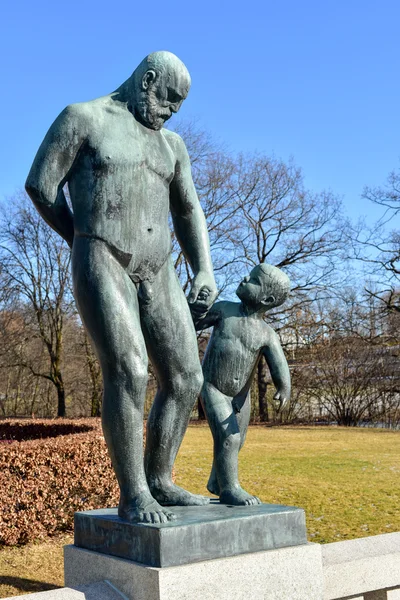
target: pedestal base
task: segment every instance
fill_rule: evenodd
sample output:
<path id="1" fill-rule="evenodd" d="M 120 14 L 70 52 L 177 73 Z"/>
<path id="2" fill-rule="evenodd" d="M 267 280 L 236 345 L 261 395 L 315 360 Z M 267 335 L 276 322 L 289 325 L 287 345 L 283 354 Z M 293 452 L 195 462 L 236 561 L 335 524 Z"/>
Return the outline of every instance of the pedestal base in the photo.
<path id="1" fill-rule="evenodd" d="M 215 501 L 204 507 L 172 507 L 177 520 L 164 524 L 130 524 L 118 518 L 116 508 L 75 513 L 75 545 L 65 547 L 65 585 L 74 588 L 104 580 L 109 581 L 130 600 L 243 600 L 318 600 L 322 598 L 322 561 L 320 545 L 307 544 L 304 510 L 293 507 L 263 504 L 258 506 L 227 506 Z"/>
<path id="2" fill-rule="evenodd" d="M 306 544 L 307 540 L 304 510 L 298 508 L 280 505 L 264 504 L 253 506 L 230 506 L 221 504 L 217 501 L 212 501 L 208 506 L 172 507 L 177 520 L 163 524 L 132 524 L 121 520 L 117 514 L 117 509 L 102 509 L 75 513 L 74 544 L 78 547 L 130 560 L 154 567 L 167 567 L 273 549 Z"/>
<path id="3" fill-rule="evenodd" d="M 105 579 L 109 581 L 130 600 L 250 600 L 321 600 L 323 596 L 321 547 L 316 544 L 307 544 L 299 546 L 255 553 L 164 568 L 150 567 L 134 562 L 71 546 L 65 546 L 65 585 L 74 588 Z"/>

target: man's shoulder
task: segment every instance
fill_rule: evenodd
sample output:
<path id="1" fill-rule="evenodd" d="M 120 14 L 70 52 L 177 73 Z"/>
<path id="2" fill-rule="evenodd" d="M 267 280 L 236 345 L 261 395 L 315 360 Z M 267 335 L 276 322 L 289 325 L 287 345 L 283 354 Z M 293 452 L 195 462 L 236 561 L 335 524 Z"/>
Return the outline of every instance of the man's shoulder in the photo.
<path id="1" fill-rule="evenodd" d="M 280 339 L 278 333 L 264 320 L 262 320 L 262 329 L 265 340 L 265 345 L 272 344 L 280 343 Z"/>
<path id="2" fill-rule="evenodd" d="M 88 101 L 69 104 L 64 110 L 62 114 L 65 113 L 70 118 L 81 122 L 83 121 L 88 122 L 99 117 L 99 113 L 104 113 L 111 108 L 110 98 L 107 96 Z"/>
<path id="3" fill-rule="evenodd" d="M 180 135 L 175 132 L 164 127 L 161 131 L 167 140 L 171 143 L 179 145 L 184 143 Z"/>
<path id="4" fill-rule="evenodd" d="M 165 128 L 161 130 L 164 137 L 173 151 L 177 159 L 182 158 L 187 156 L 187 150 L 184 142 L 180 135 L 175 132 Z"/>

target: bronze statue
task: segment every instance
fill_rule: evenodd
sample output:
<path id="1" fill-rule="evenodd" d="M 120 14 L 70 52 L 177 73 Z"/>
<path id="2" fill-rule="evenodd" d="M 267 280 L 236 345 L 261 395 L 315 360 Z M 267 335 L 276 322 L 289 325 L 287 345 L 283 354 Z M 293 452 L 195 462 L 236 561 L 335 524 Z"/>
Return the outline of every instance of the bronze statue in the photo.
<path id="1" fill-rule="evenodd" d="M 214 304 L 205 317 L 201 318 L 194 316 L 195 324 L 198 330 L 213 326 L 213 330 L 203 362 L 204 383 L 202 391 L 202 402 L 214 439 L 214 461 L 207 487 L 210 492 L 219 496 L 221 502 L 234 505 L 245 505 L 260 504 L 260 500 L 243 489 L 240 485 L 238 475 L 238 454 L 245 440 L 250 417 L 250 390 L 251 382 L 261 354 L 265 356 L 276 391 L 274 398 L 283 405 L 290 398 L 290 375 L 288 365 L 277 334 L 263 319 L 265 312 L 282 304 L 286 299 L 290 290 L 290 280 L 280 269 L 261 262 L 241 283 L 236 290 L 240 303 L 222 301 Z M 207 299 L 208 293 L 205 289 L 201 294 L 203 301 Z"/>
<path id="2" fill-rule="evenodd" d="M 91 337 L 101 365 L 104 383 L 102 415 L 103 430 L 120 488 L 119 517 L 134 522 L 166 522 L 174 518 L 172 512 L 161 506 L 206 504 L 208 499 L 188 492 L 173 484 L 171 477 L 172 468 L 203 380 L 198 354 L 196 336 L 187 302 L 173 267 L 168 216 L 170 210 L 176 236 L 193 270 L 194 277 L 189 298 L 193 310 L 206 311 L 216 297 L 216 287 L 213 274 L 205 219 L 192 181 L 190 161 L 183 141 L 177 134 L 163 128 L 165 121 L 178 111 L 188 94 L 191 81 L 186 66 L 170 52 L 156 52 L 146 57 L 128 80 L 114 92 L 98 99 L 68 106 L 53 123 L 38 151 L 26 183 L 27 191 L 41 215 L 72 247 L 72 270 L 75 298 L 83 322 Z M 143 411 L 147 382 L 148 354 L 154 367 L 159 387 L 148 421 L 145 457 L 142 450 Z M 67 182 L 73 210 L 69 210 L 62 188 Z M 208 299 L 203 303 L 197 298 L 201 289 Z"/>

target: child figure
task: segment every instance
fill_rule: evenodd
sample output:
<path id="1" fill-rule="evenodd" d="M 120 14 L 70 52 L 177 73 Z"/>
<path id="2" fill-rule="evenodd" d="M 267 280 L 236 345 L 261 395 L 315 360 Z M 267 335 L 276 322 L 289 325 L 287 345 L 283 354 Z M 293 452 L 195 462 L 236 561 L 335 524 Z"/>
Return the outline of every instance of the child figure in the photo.
<path id="1" fill-rule="evenodd" d="M 290 290 L 290 280 L 281 270 L 264 262 L 253 269 L 237 288 L 236 293 L 241 302 L 222 301 L 215 303 L 204 318 L 194 318 L 196 330 L 214 326 L 203 362 L 204 383 L 202 391 L 202 402 L 214 439 L 214 461 L 207 488 L 211 493 L 218 495 L 221 503 L 236 505 L 252 505 L 261 503 L 259 499 L 247 492 L 240 486 L 238 478 L 238 453 L 244 443 L 250 418 L 250 401 L 249 392 L 252 379 L 261 355 L 265 356 L 276 391 L 274 398 L 283 405 L 290 397 L 290 375 L 288 365 L 277 334 L 263 319 L 265 312 L 284 303 Z"/>

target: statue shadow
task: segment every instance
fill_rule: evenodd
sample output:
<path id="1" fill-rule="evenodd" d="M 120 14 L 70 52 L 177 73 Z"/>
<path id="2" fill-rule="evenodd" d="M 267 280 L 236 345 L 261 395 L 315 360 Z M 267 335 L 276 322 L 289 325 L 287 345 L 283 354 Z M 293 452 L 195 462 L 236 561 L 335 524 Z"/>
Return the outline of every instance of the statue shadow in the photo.
<path id="1" fill-rule="evenodd" d="M 60 586 L 50 584 L 40 581 L 23 578 L 12 576 L 0 576 L 0 585 L 6 585 L 11 586 L 15 588 L 21 592 L 21 595 L 28 592 L 39 592 L 55 590 L 60 588 Z"/>

